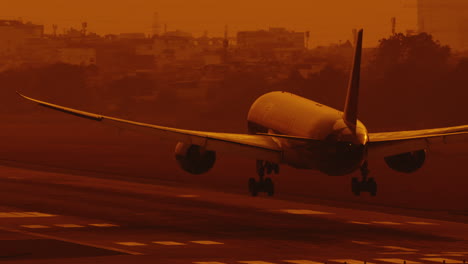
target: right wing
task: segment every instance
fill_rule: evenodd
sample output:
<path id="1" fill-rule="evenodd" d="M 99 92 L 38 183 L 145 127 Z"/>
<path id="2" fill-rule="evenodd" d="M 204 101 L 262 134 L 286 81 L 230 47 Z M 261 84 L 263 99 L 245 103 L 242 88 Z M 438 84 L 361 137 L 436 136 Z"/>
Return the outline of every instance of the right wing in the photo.
<path id="1" fill-rule="evenodd" d="M 368 146 L 369 156 L 376 157 L 386 157 L 424 149 L 429 149 L 431 146 L 439 144 L 446 144 L 464 142 L 468 142 L 468 125 L 460 126 L 422 130 L 404 131 L 377 133 L 369 133 L 369 141 Z"/>
<path id="2" fill-rule="evenodd" d="M 30 101 L 37 103 L 41 106 L 69 114 L 121 128 L 150 133 L 160 137 L 190 144 L 200 145 L 208 150 L 237 154 L 244 157 L 248 157 L 277 163 L 281 162 L 283 154 L 281 147 L 272 139 L 276 137 L 281 137 L 281 135 L 257 135 L 226 133 L 208 132 L 180 129 L 161 126 L 143 123 L 127 120 L 91 113 L 50 103 L 31 98 L 18 93 L 22 97 Z M 315 141 L 312 139 L 288 137 L 289 140 L 306 141 Z"/>

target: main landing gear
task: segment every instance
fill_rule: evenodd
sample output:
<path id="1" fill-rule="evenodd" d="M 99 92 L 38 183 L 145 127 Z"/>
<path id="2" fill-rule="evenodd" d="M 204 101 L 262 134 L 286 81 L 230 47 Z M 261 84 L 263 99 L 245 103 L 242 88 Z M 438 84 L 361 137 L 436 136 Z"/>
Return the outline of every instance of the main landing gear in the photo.
<path id="1" fill-rule="evenodd" d="M 357 196 L 359 196 L 361 192 L 369 192 L 371 196 L 376 196 L 377 192 L 377 184 L 374 179 L 375 178 L 368 178 L 369 170 L 367 161 L 362 165 L 361 170 L 362 180 L 360 181 L 356 178 L 352 178 L 352 192 Z"/>
<path id="2" fill-rule="evenodd" d="M 256 165 L 257 169 L 257 173 L 259 177 L 259 182 L 254 178 L 250 178 L 248 183 L 249 191 L 252 196 L 257 196 L 259 192 L 266 192 L 268 196 L 273 196 L 274 192 L 274 183 L 270 177 L 264 178 L 265 174 L 269 175 L 273 173 L 278 174 L 279 172 L 279 165 L 274 163 L 267 162 L 267 161 L 258 160 Z"/>

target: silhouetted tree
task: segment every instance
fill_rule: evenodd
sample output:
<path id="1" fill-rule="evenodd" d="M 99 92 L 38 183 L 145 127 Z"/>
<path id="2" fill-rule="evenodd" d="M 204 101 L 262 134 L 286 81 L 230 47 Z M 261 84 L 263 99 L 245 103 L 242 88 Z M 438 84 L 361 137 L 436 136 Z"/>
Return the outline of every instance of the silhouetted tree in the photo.
<path id="1" fill-rule="evenodd" d="M 452 52 L 448 46 L 442 46 L 439 42 L 434 40 L 432 36 L 426 33 L 421 33 L 417 35 L 406 35 L 399 33 L 387 38 L 380 40 L 380 42 L 374 62 L 375 68 L 381 73 L 388 74 L 400 70 L 409 70 L 414 72 L 419 71 L 433 71 L 442 69 L 447 66 L 447 62 Z"/>

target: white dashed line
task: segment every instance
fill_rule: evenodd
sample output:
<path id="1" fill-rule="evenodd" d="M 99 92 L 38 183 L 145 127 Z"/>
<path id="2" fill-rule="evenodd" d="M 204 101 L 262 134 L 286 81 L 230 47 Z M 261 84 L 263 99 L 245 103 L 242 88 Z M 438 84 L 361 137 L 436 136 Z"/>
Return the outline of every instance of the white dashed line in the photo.
<path id="1" fill-rule="evenodd" d="M 152 243 L 161 245 L 172 246 L 186 245 L 187 244 L 179 242 L 171 241 L 153 241 Z"/>
<path id="2" fill-rule="evenodd" d="M 341 263 L 354 264 L 363 264 L 364 262 L 363 260 L 347 259 L 333 259 L 329 260 L 329 261 Z M 366 264 L 376 264 L 371 262 L 370 262 L 366 262 Z"/>
<path id="3" fill-rule="evenodd" d="M 223 244 L 225 243 L 214 241 L 189 241 L 192 243 L 204 245 L 218 245 Z"/>
<path id="4" fill-rule="evenodd" d="M 21 225 L 21 227 L 33 229 L 40 229 L 49 228 L 49 226 L 41 225 Z"/>
<path id="5" fill-rule="evenodd" d="M 0 212 L 0 218 L 22 218 L 41 217 L 53 217 L 57 215 L 48 214 L 37 212 Z"/>
<path id="6" fill-rule="evenodd" d="M 412 251 L 406 251 L 402 252 L 398 251 L 393 251 L 395 252 L 380 252 L 377 254 L 386 255 L 405 255 L 416 254 L 416 252 Z"/>
<path id="7" fill-rule="evenodd" d="M 419 264 L 420 262 L 406 260 L 402 259 L 394 258 L 379 258 L 381 259 L 376 259 L 374 260 L 385 262 L 399 264 L 404 264 L 402 263 L 411 264 Z"/>
<path id="8" fill-rule="evenodd" d="M 418 222 L 407 222 L 408 224 L 421 225 L 437 225 L 439 224 L 428 222 L 420 221 Z"/>
<path id="9" fill-rule="evenodd" d="M 128 250 L 125 250 L 117 248 L 90 243 L 83 242 L 81 241 L 54 236 L 38 233 L 16 229 L 1 227 L 0 225 L 0 230 L 31 236 L 49 239 L 71 243 L 84 246 L 98 248 L 113 251 L 120 252 L 132 255 L 142 255 L 142 253 Z"/>
<path id="10" fill-rule="evenodd" d="M 89 224 L 90 226 L 99 227 L 118 227 L 118 225 L 106 223 L 98 223 L 96 224 Z"/>
<path id="11" fill-rule="evenodd" d="M 286 262 L 296 264 L 324 264 L 321 262 L 319 262 L 307 260 L 284 260 L 284 262 Z"/>
<path id="12" fill-rule="evenodd" d="M 145 246 L 147 245 L 143 243 L 133 242 L 114 242 L 117 244 L 127 246 Z"/>
<path id="13" fill-rule="evenodd" d="M 292 214 L 303 215 L 322 215 L 333 214 L 333 213 L 317 211 L 304 209 L 284 209 L 279 211 Z"/>
<path id="14" fill-rule="evenodd" d="M 239 263 L 252 264 L 275 264 L 275 263 L 263 261 L 238 261 Z"/>
<path id="15" fill-rule="evenodd" d="M 463 263 L 463 261 L 450 259 L 442 258 L 421 258 L 422 260 L 436 262 L 441 263 L 452 264 L 456 264 Z"/>
<path id="16" fill-rule="evenodd" d="M 177 197 L 184 198 L 196 198 L 201 196 L 199 195 L 189 194 L 186 194 L 182 195 L 177 195 Z"/>
<path id="17" fill-rule="evenodd" d="M 85 226 L 74 224 L 55 224 L 55 226 L 66 228 L 81 228 Z"/>
<path id="18" fill-rule="evenodd" d="M 408 252 L 413 252 L 418 251 L 417 249 L 405 248 L 406 247 L 392 246 L 381 246 L 379 247 L 384 248 L 392 250 L 396 250 Z"/>
<path id="19" fill-rule="evenodd" d="M 401 223 L 388 221 L 373 221 L 371 222 L 375 224 L 390 225 L 402 225 Z"/>
<path id="20" fill-rule="evenodd" d="M 348 223 L 357 224 L 364 225 L 368 225 L 371 224 L 367 222 L 355 221 L 349 221 Z"/>

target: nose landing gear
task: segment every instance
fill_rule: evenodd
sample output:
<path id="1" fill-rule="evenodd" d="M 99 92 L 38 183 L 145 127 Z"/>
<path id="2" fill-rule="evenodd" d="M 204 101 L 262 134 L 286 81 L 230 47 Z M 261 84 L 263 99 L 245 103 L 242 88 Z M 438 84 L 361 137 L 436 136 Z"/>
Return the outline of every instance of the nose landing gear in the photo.
<path id="1" fill-rule="evenodd" d="M 255 178 L 250 178 L 248 183 L 249 191 L 252 196 L 257 196 L 259 192 L 266 192 L 268 196 L 274 196 L 274 183 L 270 177 L 264 178 L 266 172 L 268 175 L 273 173 L 278 174 L 279 172 L 279 166 L 280 165 L 260 160 L 257 160 L 257 173 L 260 178 L 257 182 Z"/>
<path id="2" fill-rule="evenodd" d="M 361 170 L 362 180 L 360 181 L 356 178 L 352 178 L 351 186 L 352 188 L 352 192 L 357 196 L 359 196 L 361 192 L 369 192 L 371 196 L 376 196 L 377 192 L 377 184 L 374 178 L 368 178 L 369 170 L 367 161 L 362 165 Z"/>

